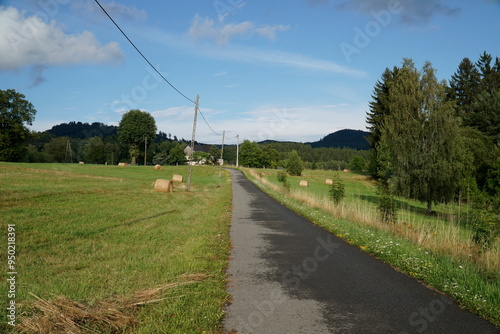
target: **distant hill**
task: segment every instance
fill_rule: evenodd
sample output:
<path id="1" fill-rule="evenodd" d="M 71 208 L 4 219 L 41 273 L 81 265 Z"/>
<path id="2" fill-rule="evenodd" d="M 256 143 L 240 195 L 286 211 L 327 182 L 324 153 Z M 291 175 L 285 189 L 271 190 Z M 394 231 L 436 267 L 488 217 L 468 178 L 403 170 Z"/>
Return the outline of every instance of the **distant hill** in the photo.
<path id="1" fill-rule="evenodd" d="M 359 130 L 355 130 L 345 129 L 330 134 L 326 136 L 319 141 L 306 143 L 312 146 L 313 148 L 326 147 L 345 148 L 343 147 L 350 148 L 360 150 L 370 150 L 370 145 L 367 139 L 370 136 L 369 132 Z"/>
<path id="2" fill-rule="evenodd" d="M 64 123 L 53 126 L 48 132 L 58 137 L 67 137 L 79 139 L 87 139 L 96 136 L 104 138 L 109 136 L 116 135 L 118 127 L 104 124 L 103 123 L 95 122 L 91 124 L 87 123 L 77 122 L 70 122 L 68 123 Z"/>

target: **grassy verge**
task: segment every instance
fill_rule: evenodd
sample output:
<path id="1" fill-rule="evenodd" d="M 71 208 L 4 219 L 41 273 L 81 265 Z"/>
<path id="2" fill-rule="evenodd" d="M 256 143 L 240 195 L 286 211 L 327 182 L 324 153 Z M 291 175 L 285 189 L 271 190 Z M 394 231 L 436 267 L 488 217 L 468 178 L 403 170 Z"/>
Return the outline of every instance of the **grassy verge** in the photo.
<path id="1" fill-rule="evenodd" d="M 346 199 L 336 206 L 327 198 L 328 186 L 324 184 L 326 178 L 330 178 L 336 172 L 314 171 L 306 171 L 302 177 L 287 177 L 291 187 L 288 191 L 278 182 L 277 171 L 269 170 L 244 170 L 247 176 L 261 188 L 275 198 L 290 208 L 349 242 L 374 255 L 405 273 L 425 282 L 429 286 L 445 293 L 456 300 L 464 307 L 475 312 L 500 327 L 500 274 L 498 267 L 499 241 L 487 252 L 480 252 L 470 240 L 470 231 L 464 226 L 457 223 L 456 216 L 460 214 L 460 208 L 442 205 L 436 209 L 441 213 L 434 217 L 424 216 L 425 208 L 419 203 L 400 199 L 400 222 L 394 225 L 381 223 L 376 217 L 376 188 L 373 182 L 362 175 L 337 173 L 346 184 Z M 297 186 L 300 180 L 308 180 L 310 185 L 306 188 Z"/>
<path id="2" fill-rule="evenodd" d="M 77 313 L 92 310 L 98 315 L 77 318 L 74 322 L 83 333 L 149 333 L 156 332 L 173 333 L 214 332 L 220 329 L 223 305 L 227 299 L 225 276 L 228 254 L 231 205 L 231 185 L 227 172 L 219 179 L 219 170 L 215 168 L 193 168 L 192 191 L 188 193 L 178 184 L 172 194 L 153 192 L 153 182 L 158 178 L 171 179 L 173 174 L 187 175 L 187 167 L 168 167 L 158 172 L 151 167 L 131 167 L 48 164 L 16 164 L 0 163 L 1 248 L 6 249 L 8 224 L 14 224 L 16 237 L 16 324 L 14 328 L 6 324 L 6 311 L 2 312 L 0 332 L 21 331 L 23 321 L 35 315 L 42 316 L 42 310 L 53 309 Z M 7 284 L 2 284 L 0 292 L 2 299 L 2 309 L 6 310 L 8 289 Z M 7 254 L 1 251 L 2 268 L 7 267 Z M 37 318 L 36 322 L 54 322 L 54 319 Z M 5 268 L 1 276 L 4 283 L 9 276 Z M 110 308 L 119 313 L 104 316 Z M 123 323 L 114 322 L 118 317 Z"/>

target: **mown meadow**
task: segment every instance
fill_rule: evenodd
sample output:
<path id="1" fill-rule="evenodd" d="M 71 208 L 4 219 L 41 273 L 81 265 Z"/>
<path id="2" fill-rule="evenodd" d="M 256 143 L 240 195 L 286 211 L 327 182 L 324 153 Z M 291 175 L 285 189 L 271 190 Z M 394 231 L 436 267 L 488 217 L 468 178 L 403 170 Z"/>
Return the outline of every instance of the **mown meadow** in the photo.
<path id="1" fill-rule="evenodd" d="M 397 219 L 396 223 L 385 223 L 378 217 L 378 197 L 376 183 L 364 174 L 314 170 L 305 170 L 301 176 L 286 176 L 286 187 L 280 178 L 278 170 L 262 169 L 245 169 L 246 175 L 264 190 L 284 204 L 333 233 L 397 268 L 402 272 L 421 280 L 427 285 L 448 295 L 467 308 L 500 326 L 500 242 L 498 237 L 487 250 L 472 240 L 473 231 L 467 223 L 469 213 L 467 208 L 458 204 L 442 204 L 435 206 L 436 214 L 432 216 L 426 215 L 426 205 L 419 202 L 396 197 Z M 345 187 L 345 197 L 336 205 L 329 195 L 330 186 L 325 183 L 326 179 L 340 179 Z M 300 180 L 308 181 L 308 187 L 299 187 Z"/>
<path id="2" fill-rule="evenodd" d="M 223 308 L 228 298 L 226 290 L 225 271 L 229 254 L 229 232 L 231 209 L 231 186 L 228 173 L 219 174 L 219 168 L 193 167 L 191 192 L 187 192 L 184 184 L 175 184 L 173 193 L 154 192 L 153 183 L 158 178 L 171 179 L 174 174 L 183 175 L 186 181 L 188 167 L 165 167 L 162 171 L 147 167 L 59 164 L 26 164 L 0 163 L 1 248 L 6 248 L 8 224 L 14 224 L 16 232 L 16 327 L 6 325 L 6 312 L 2 312 L 0 332 L 14 333 L 21 332 L 37 333 L 61 332 L 88 333 L 208 333 L 220 330 Z M 1 251 L 2 281 L 7 278 L 7 255 Z M 2 310 L 7 306 L 7 284 L 1 284 Z"/>

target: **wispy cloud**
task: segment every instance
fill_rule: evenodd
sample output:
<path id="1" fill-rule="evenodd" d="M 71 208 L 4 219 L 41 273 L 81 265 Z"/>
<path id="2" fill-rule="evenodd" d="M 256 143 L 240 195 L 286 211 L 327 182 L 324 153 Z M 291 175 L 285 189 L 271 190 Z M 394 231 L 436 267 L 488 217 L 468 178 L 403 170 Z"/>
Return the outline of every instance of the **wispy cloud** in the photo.
<path id="1" fill-rule="evenodd" d="M 107 2 L 101 2 L 102 5 L 111 16 L 115 18 L 130 22 L 143 22 L 147 20 L 147 14 L 145 10 L 140 10 L 133 6 L 128 6 L 112 1 Z M 102 10 L 96 5 L 95 1 L 91 0 L 87 0 L 85 1 L 76 1 L 72 2 L 71 7 L 74 10 L 80 11 L 82 10 L 89 14 L 102 16 Z"/>
<path id="2" fill-rule="evenodd" d="M 273 41 L 279 32 L 282 32 L 290 29 L 290 26 L 284 25 L 273 25 L 257 26 L 252 22 L 247 21 L 235 24 L 231 23 L 225 24 L 218 23 L 214 20 L 210 18 L 204 18 L 198 15 L 195 15 L 189 28 L 188 35 L 195 40 L 207 40 L 216 42 L 217 45 L 226 45 L 233 39 L 237 37 L 257 35 Z"/>
<path id="3" fill-rule="evenodd" d="M 320 73 L 327 73 L 337 75 L 342 75 L 358 77 L 367 76 L 365 72 L 340 65 L 332 61 L 319 59 L 310 56 L 280 51 L 271 50 L 271 51 L 254 48 L 240 47 L 235 46 L 221 50 L 217 48 L 204 48 L 198 49 L 203 55 L 213 57 L 217 59 L 226 59 L 239 62 L 247 62 L 276 65 L 306 71 Z"/>

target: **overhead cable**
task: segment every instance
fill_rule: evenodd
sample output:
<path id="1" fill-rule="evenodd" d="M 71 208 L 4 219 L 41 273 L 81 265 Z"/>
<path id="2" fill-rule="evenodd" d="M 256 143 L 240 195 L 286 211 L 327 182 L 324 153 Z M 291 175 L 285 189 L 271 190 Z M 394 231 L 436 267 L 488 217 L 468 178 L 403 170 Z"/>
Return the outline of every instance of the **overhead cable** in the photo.
<path id="1" fill-rule="evenodd" d="M 95 1 L 102 10 L 108 17 L 123 35 L 128 41 L 142 57 L 153 69 L 160 77 L 178 93 L 186 99 L 194 104 L 196 102 L 189 98 L 178 89 L 159 72 L 156 68 L 131 40 L 127 35 L 114 20 L 103 7 L 99 2 L 100 1 L 96 0 Z"/>

